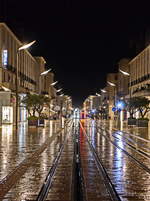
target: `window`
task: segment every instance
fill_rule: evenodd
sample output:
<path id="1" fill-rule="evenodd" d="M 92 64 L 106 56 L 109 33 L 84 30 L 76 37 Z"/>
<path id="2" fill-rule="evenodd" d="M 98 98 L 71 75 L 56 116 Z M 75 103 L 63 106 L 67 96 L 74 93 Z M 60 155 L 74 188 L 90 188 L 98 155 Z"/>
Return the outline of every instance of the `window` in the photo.
<path id="1" fill-rule="evenodd" d="M 8 62 L 8 50 L 2 50 L 2 64 L 3 68 L 7 68 Z"/>

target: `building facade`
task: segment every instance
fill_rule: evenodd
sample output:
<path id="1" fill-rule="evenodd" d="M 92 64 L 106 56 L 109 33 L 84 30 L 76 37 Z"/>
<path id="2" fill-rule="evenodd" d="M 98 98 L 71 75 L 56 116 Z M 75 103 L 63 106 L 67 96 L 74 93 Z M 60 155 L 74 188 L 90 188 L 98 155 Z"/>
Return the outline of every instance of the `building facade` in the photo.
<path id="1" fill-rule="evenodd" d="M 51 92 L 50 85 L 53 81 L 53 77 L 54 77 L 53 73 L 49 73 L 45 76 L 39 75 L 45 70 L 45 66 L 46 62 L 43 57 L 34 57 L 30 54 L 28 50 L 23 50 L 19 51 L 19 47 L 23 45 L 5 23 L 0 23 L 0 125 L 3 123 L 15 123 L 16 109 L 15 111 L 16 105 L 16 89 L 18 92 L 20 102 L 26 94 L 27 93 L 48 94 L 46 95 L 51 96 Z M 27 112 L 24 106 L 20 103 L 18 109 L 18 121 L 27 121 Z M 18 73 L 18 78 L 16 83 L 16 76 Z M 17 82 L 17 87 L 16 85 Z"/>
<path id="2" fill-rule="evenodd" d="M 134 97 L 138 97 L 143 96 L 149 99 L 150 99 L 150 45 L 145 48 L 145 49 L 129 62 L 130 74 L 130 86 L 131 96 Z M 139 117 L 139 113 L 136 113 L 136 117 L 138 118 Z M 147 116 L 148 117 L 150 118 L 150 113 L 148 113 Z"/>
<path id="3" fill-rule="evenodd" d="M 131 60 L 129 64 L 131 76 L 130 81 L 130 88 L 132 96 L 145 96 L 149 98 L 150 94 L 149 92 L 150 86 L 150 45 L 146 48 L 134 58 Z"/>

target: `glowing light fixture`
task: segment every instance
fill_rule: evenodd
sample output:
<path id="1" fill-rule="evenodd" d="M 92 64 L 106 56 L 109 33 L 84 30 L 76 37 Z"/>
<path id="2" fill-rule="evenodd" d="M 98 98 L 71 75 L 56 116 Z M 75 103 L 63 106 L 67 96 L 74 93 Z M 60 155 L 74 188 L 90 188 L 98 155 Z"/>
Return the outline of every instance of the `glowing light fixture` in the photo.
<path id="1" fill-rule="evenodd" d="M 18 97 L 18 71 L 19 65 L 18 67 L 19 63 L 19 53 L 20 51 L 28 48 L 33 45 L 36 41 L 35 40 L 27 44 L 23 45 L 19 48 L 18 49 L 16 53 L 17 53 L 16 68 L 16 82 L 15 86 L 16 90 L 16 129 L 18 129 L 18 106 L 19 102 Z"/>
<path id="2" fill-rule="evenodd" d="M 123 109 L 125 108 L 125 104 L 124 101 L 118 101 L 116 105 L 117 108 L 122 110 Z"/>
<path id="3" fill-rule="evenodd" d="M 115 87 L 117 85 L 111 82 L 107 81 L 108 84 Z"/>
<path id="4" fill-rule="evenodd" d="M 45 71 L 40 74 L 41 75 L 46 75 L 49 71 L 50 73 L 51 69 L 49 69 Z"/>
<path id="5" fill-rule="evenodd" d="M 62 89 L 63 88 L 59 89 L 55 92 L 60 92 Z"/>
<path id="6" fill-rule="evenodd" d="M 1 87 L 5 90 L 3 91 L 11 91 L 11 90 L 3 86 Z"/>
<path id="7" fill-rule="evenodd" d="M 54 82 L 50 85 L 52 86 L 56 85 L 58 82 L 58 81 Z"/>
<path id="8" fill-rule="evenodd" d="M 35 40 L 31 42 L 22 46 L 18 49 L 19 51 L 25 49 L 26 49 L 33 45 L 36 41 L 37 40 Z"/>
<path id="9" fill-rule="evenodd" d="M 106 93 L 107 91 L 103 89 L 101 89 L 101 92 Z"/>
<path id="10" fill-rule="evenodd" d="M 96 93 L 97 96 L 102 96 L 100 94 Z"/>
<path id="11" fill-rule="evenodd" d="M 123 71 L 120 69 L 118 70 L 123 74 L 127 76 L 129 76 L 131 75 L 127 72 Z"/>

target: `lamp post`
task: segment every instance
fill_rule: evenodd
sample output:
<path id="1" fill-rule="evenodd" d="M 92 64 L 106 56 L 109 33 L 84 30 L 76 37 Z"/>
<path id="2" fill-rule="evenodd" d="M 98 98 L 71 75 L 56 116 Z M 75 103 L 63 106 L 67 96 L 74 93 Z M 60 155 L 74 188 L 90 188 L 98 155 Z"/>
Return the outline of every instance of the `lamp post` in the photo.
<path id="1" fill-rule="evenodd" d="M 60 127 L 62 130 L 62 114 L 63 102 L 63 98 L 64 94 L 61 94 L 60 97 L 61 97 L 60 100 Z"/>
<path id="2" fill-rule="evenodd" d="M 106 93 L 107 91 L 103 89 L 101 89 L 101 92 Z"/>
<path id="3" fill-rule="evenodd" d="M 103 104 L 101 104 L 101 112 L 102 110 L 101 118 L 104 119 L 106 118 L 106 120 L 108 115 L 109 117 L 109 111 L 108 107 L 109 108 L 108 101 L 108 97 L 106 96 L 108 96 L 107 93 L 109 92 L 104 89 L 100 89 L 102 93 L 101 92 L 102 96 L 103 99 L 102 100 Z M 107 95 L 103 95 L 104 94 L 105 94 Z"/>
<path id="4" fill-rule="evenodd" d="M 15 85 L 16 91 L 16 129 L 18 129 L 18 75 L 19 61 L 19 53 L 21 50 L 25 50 L 26 49 L 33 45 L 36 41 L 35 40 L 29 43 L 24 45 L 17 49 L 17 53 L 16 68 L 16 87 Z"/>
<path id="5" fill-rule="evenodd" d="M 50 67 L 49 69 L 39 74 L 41 75 L 39 77 L 40 87 L 39 91 L 41 94 L 42 90 L 41 85 L 42 81 L 41 77 L 44 76 L 46 76 L 52 69 Z M 48 107 L 49 109 L 49 113 L 48 114 L 50 119 L 50 103 Z M 44 81 L 45 81 L 45 80 L 44 79 Z"/>
<path id="6" fill-rule="evenodd" d="M 40 72 L 39 79 L 39 88 L 38 86 L 39 93 L 41 93 L 43 88 L 42 85 L 42 77 L 46 76 L 52 69 L 51 68 L 47 70 L 42 72 L 41 74 Z M 43 82 L 45 81 L 44 79 Z"/>
<path id="7" fill-rule="evenodd" d="M 115 84 L 111 82 L 107 81 L 107 82 L 110 86 L 114 87 L 114 106 L 116 102 L 116 84 Z"/>
<path id="8" fill-rule="evenodd" d="M 44 75 L 45 75 L 53 69 L 49 69 L 45 71 L 40 74 L 41 76 Z"/>
<path id="9" fill-rule="evenodd" d="M 107 81 L 107 82 L 110 86 L 114 87 L 114 107 L 116 103 L 116 84 L 112 82 Z"/>
<path id="10" fill-rule="evenodd" d="M 95 93 L 97 94 L 95 95 L 100 97 L 101 95 L 99 93 Z"/>
<path id="11" fill-rule="evenodd" d="M 119 72 L 120 72 L 124 75 L 129 77 L 129 85 L 131 82 L 131 77 L 130 73 L 124 71 L 120 69 L 119 68 Z M 129 89 L 129 99 L 131 99 L 131 89 Z"/>
<path id="12" fill-rule="evenodd" d="M 129 84 L 131 83 L 131 74 L 127 72 L 120 69 L 119 68 L 119 72 L 125 76 L 127 77 L 128 75 L 129 79 Z M 129 101 L 131 98 L 131 89 L 130 87 L 128 91 L 129 95 Z M 129 86 L 130 86 L 131 85 L 129 85 Z"/>
<path id="13" fill-rule="evenodd" d="M 59 89 L 55 92 L 57 93 L 61 91 L 62 89 L 63 88 Z"/>
<path id="14" fill-rule="evenodd" d="M 51 82 L 51 86 L 55 86 L 58 82 L 59 81 L 56 81 L 52 83 Z"/>

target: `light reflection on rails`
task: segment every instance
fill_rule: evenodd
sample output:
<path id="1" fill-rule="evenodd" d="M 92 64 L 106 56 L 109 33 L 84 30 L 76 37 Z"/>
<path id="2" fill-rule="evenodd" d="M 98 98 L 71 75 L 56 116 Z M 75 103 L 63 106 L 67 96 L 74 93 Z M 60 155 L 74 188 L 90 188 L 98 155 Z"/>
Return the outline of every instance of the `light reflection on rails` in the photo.
<path id="1" fill-rule="evenodd" d="M 46 200 L 48 194 L 52 184 L 53 178 L 54 174 L 55 176 L 56 168 L 57 168 L 60 161 L 60 159 L 64 150 L 64 148 L 67 142 L 67 140 L 70 134 L 70 133 L 69 131 L 66 135 L 65 139 L 63 143 L 60 148 L 60 150 L 57 155 L 55 159 L 54 160 L 53 164 L 49 171 L 40 191 L 37 197 L 36 201 L 42 201 Z M 70 129 L 72 126 L 73 122 L 71 122 Z"/>
<path id="2" fill-rule="evenodd" d="M 103 176 L 103 180 L 105 184 L 105 186 L 109 194 L 111 200 L 116 201 L 121 201 L 121 200 L 112 182 L 111 183 L 111 179 L 110 179 L 108 174 L 107 173 L 106 169 L 103 165 L 101 160 L 98 155 L 94 147 L 90 141 L 90 139 L 89 139 L 83 126 L 82 127 L 82 122 L 80 122 L 80 125 L 82 129 L 87 141 L 90 148 L 90 150 L 92 153 L 94 160 L 96 164 L 96 166 L 99 172 L 99 174 Z M 96 188 L 95 191 L 97 190 Z"/>
<path id="3" fill-rule="evenodd" d="M 106 130 L 100 127 L 98 127 L 98 133 L 108 140 L 110 142 L 116 147 L 129 157 L 131 158 L 129 159 L 132 159 L 139 167 L 143 168 L 146 172 L 150 174 L 150 168 L 149 168 L 136 158 L 133 156 L 120 146 L 118 145 L 107 136 L 103 134 L 100 132 L 99 131 L 99 130 L 103 131 L 105 130 L 106 132 Z M 150 159 L 150 157 L 148 157 L 145 153 L 140 150 L 139 150 L 135 147 L 134 147 L 130 144 L 122 140 L 121 141 L 126 147 L 126 145 L 131 149 L 137 153 L 141 155 L 141 154 L 145 156 L 146 158 Z"/>

